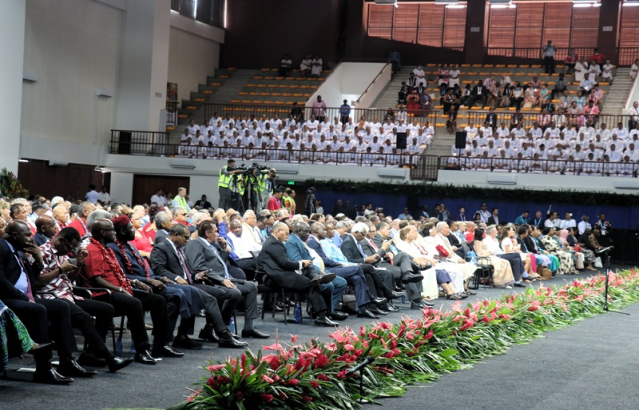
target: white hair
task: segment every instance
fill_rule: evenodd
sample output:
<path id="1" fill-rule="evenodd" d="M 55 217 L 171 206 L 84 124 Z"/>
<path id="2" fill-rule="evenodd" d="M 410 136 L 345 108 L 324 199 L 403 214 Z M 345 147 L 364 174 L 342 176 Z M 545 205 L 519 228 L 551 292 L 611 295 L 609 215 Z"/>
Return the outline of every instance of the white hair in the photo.
<path id="1" fill-rule="evenodd" d="M 369 230 L 368 226 L 366 223 L 362 222 L 357 222 L 351 229 L 351 233 L 356 233 L 367 234 Z"/>
<path id="2" fill-rule="evenodd" d="M 247 212 L 246 210 L 243 216 L 243 219 L 245 219 L 249 216 L 254 215 L 252 216 L 256 216 L 255 212 L 251 210 L 247 210 Z"/>
<path id="3" fill-rule="evenodd" d="M 446 222 L 442 221 L 438 223 L 437 223 L 435 228 L 438 232 L 445 228 L 446 227 L 448 227 L 448 224 Z"/>

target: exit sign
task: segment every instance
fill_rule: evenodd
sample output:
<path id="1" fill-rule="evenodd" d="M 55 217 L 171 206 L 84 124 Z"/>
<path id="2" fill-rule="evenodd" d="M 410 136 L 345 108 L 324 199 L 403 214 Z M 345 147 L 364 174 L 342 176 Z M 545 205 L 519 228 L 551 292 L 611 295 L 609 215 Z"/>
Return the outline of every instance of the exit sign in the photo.
<path id="1" fill-rule="evenodd" d="M 295 185 L 295 181 L 288 181 L 287 184 L 290 185 Z"/>

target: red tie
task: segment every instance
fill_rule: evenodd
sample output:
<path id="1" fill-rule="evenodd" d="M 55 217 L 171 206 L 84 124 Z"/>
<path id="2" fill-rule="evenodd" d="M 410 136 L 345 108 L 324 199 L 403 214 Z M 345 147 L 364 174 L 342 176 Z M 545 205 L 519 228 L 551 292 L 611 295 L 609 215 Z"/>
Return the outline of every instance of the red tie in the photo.
<path id="1" fill-rule="evenodd" d="M 375 245 L 373 241 L 367 238 L 372 247 L 377 251 L 378 250 L 380 249 Z M 392 265 L 394 265 L 393 260 L 389 258 L 389 263 Z"/>

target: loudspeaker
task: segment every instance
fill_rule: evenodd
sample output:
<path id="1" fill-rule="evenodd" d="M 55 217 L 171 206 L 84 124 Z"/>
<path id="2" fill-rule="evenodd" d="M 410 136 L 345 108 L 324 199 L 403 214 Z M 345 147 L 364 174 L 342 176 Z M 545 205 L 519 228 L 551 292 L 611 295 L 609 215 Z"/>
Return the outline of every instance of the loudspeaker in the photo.
<path id="1" fill-rule="evenodd" d="M 456 132 L 455 143 L 455 148 L 458 149 L 465 149 L 466 143 L 467 134 L 464 130 L 460 132 Z"/>
<path id="2" fill-rule="evenodd" d="M 406 149 L 407 145 L 407 133 L 405 132 L 398 132 L 397 135 L 396 144 L 396 148 L 399 149 Z"/>

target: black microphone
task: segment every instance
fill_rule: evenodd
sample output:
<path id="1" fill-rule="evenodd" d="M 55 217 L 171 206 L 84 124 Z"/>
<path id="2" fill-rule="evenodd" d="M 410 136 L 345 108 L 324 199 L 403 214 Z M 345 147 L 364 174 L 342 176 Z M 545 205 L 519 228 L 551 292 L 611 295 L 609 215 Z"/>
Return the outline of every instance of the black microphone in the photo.
<path id="1" fill-rule="evenodd" d="M 361 362 L 355 366 L 347 370 L 346 373 L 347 376 L 353 374 L 372 363 L 376 360 L 374 356 L 369 356 Z"/>
<path id="2" fill-rule="evenodd" d="M 604 253 L 609 251 L 615 248 L 614 247 L 612 244 L 611 246 L 604 248 L 596 252 L 599 253 Z"/>

